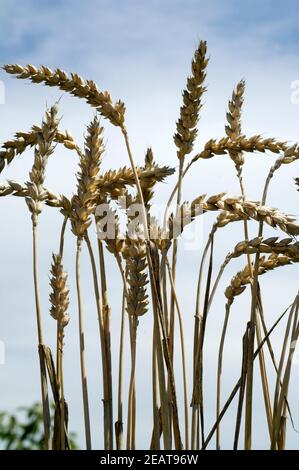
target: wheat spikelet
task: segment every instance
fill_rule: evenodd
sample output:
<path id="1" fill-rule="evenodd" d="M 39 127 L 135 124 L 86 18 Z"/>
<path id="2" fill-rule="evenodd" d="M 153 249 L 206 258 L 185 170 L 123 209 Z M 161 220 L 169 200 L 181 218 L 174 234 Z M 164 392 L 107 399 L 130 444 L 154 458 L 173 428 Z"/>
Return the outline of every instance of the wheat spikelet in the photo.
<path id="1" fill-rule="evenodd" d="M 227 211 L 223 210 L 217 217 L 216 222 L 215 222 L 213 231 L 217 229 L 217 228 L 221 228 L 229 224 L 229 223 L 244 220 L 244 216 L 240 214 Z"/>
<path id="2" fill-rule="evenodd" d="M 128 282 L 127 311 L 129 315 L 136 317 L 142 316 L 147 313 L 148 303 L 148 296 L 146 292 L 146 286 L 148 282 L 146 270 L 147 265 L 146 258 L 146 247 L 144 243 L 141 239 L 131 237 L 126 239 L 125 245 L 123 249 L 123 256 L 126 261 L 127 277 Z"/>
<path id="3" fill-rule="evenodd" d="M 245 89 L 245 83 L 242 79 L 237 85 L 235 90 L 233 91 L 232 98 L 229 102 L 228 111 L 226 115 L 228 123 L 229 124 L 225 126 L 225 130 L 228 137 L 233 141 L 239 138 L 241 134 L 241 113 L 243 102 L 243 97 Z M 241 152 L 236 152 L 232 150 L 228 151 L 230 157 L 234 162 L 238 171 L 244 163 L 244 158 Z"/>
<path id="4" fill-rule="evenodd" d="M 289 265 L 299 261 L 298 255 L 298 251 L 297 252 L 294 258 L 291 253 L 287 254 L 280 254 L 274 253 L 267 257 L 262 257 L 259 262 L 258 275 L 266 274 L 269 271 L 281 266 Z M 233 303 L 235 297 L 241 294 L 245 290 L 247 285 L 251 283 L 251 277 L 250 270 L 248 264 L 244 269 L 236 274 L 232 279 L 230 285 L 226 288 L 225 293 L 227 299 L 227 304 L 230 305 Z"/>
<path id="5" fill-rule="evenodd" d="M 208 59 L 206 58 L 207 46 L 206 41 L 201 41 L 194 55 L 194 58 L 192 62 L 192 75 L 187 80 L 187 84 L 186 88 L 183 92 L 183 104 L 180 110 L 180 116 L 176 125 L 176 132 L 174 136 L 174 141 L 178 149 L 177 154 L 178 158 L 182 158 L 191 152 L 197 135 L 197 131 L 196 127 L 198 122 L 200 110 L 202 106 L 201 101 L 202 96 L 206 89 L 203 85 L 206 75 L 205 70 L 208 64 Z"/>
<path id="6" fill-rule="evenodd" d="M 0 151 L 0 173 L 4 168 L 6 164 L 10 164 L 16 156 L 21 154 L 25 151 L 27 147 L 32 147 L 38 143 L 38 139 L 42 134 L 42 127 L 34 125 L 30 132 L 17 132 L 12 140 L 7 141 L 2 144 L 2 149 L 4 149 Z M 58 128 L 55 134 L 54 141 L 63 145 L 68 149 L 80 151 L 75 143 L 73 137 L 69 131 L 62 132 Z"/>
<path id="7" fill-rule="evenodd" d="M 59 325 L 63 328 L 69 323 L 68 306 L 69 308 L 69 289 L 67 285 L 67 273 L 64 272 L 62 262 L 61 256 L 53 254 L 52 258 L 53 260 L 51 268 L 51 272 L 50 285 L 52 290 L 50 294 L 50 298 L 51 308 L 50 313 L 53 318 L 57 321 Z"/>
<path id="8" fill-rule="evenodd" d="M 38 137 L 37 144 L 35 148 L 34 163 L 32 169 L 29 174 L 29 182 L 27 183 L 28 191 L 28 195 L 25 200 L 32 215 L 32 220 L 34 224 L 36 224 L 38 215 L 41 213 L 44 203 L 47 198 L 47 193 L 44 188 L 45 172 L 48 159 L 54 150 L 53 142 L 58 128 L 59 120 L 57 117 L 58 109 L 57 105 L 56 105 L 46 112 L 41 128 L 42 132 Z"/>
<path id="9" fill-rule="evenodd" d="M 154 178 L 142 178 L 138 175 L 140 179 L 140 183 L 143 195 L 144 202 L 147 212 L 150 208 L 150 202 L 154 195 L 154 189 L 156 182 L 157 184 L 158 179 Z M 148 148 L 145 157 L 144 172 L 154 170 L 158 168 L 155 162 L 153 153 L 151 148 Z M 169 176 L 171 170 L 164 166 L 162 171 L 165 171 L 165 176 Z M 161 182 L 161 177 L 158 173 L 156 170 L 156 175 Z"/>
<path id="10" fill-rule="evenodd" d="M 242 241 L 237 244 L 232 252 L 231 257 L 234 258 L 241 256 L 243 254 L 253 254 L 258 252 L 263 253 L 268 253 L 284 254 L 294 259 L 299 259 L 299 242 L 293 242 L 292 244 L 293 238 L 287 238 L 279 240 L 278 237 L 273 237 L 266 239 L 262 239 L 258 237 L 254 239 L 249 241 Z"/>
<path id="11" fill-rule="evenodd" d="M 8 64 L 3 67 L 7 73 L 15 75 L 20 79 L 28 79 L 35 83 L 42 83 L 47 86 L 56 87 L 71 94 L 76 97 L 85 99 L 91 106 L 96 108 L 99 113 L 110 121 L 114 126 L 122 126 L 124 122 L 125 110 L 124 102 L 118 101 L 113 105 L 111 97 L 107 91 L 101 92 L 93 81 L 89 80 L 85 80 L 77 74 L 73 73 L 69 76 L 62 70 L 58 68 L 53 71 L 44 65 L 38 68 L 30 64 L 24 67 L 17 64 Z"/>
<path id="12" fill-rule="evenodd" d="M 299 192 L 299 178 L 295 178 L 295 183 L 298 187 L 298 189 L 297 189 Z"/>
<path id="13" fill-rule="evenodd" d="M 230 221 L 226 213 L 231 213 L 234 220 L 245 219 L 253 219 L 258 221 L 262 221 L 273 227 L 278 227 L 283 231 L 293 236 L 299 234 L 299 225 L 293 221 L 296 221 L 292 216 L 281 213 L 277 209 L 260 205 L 257 201 L 245 200 L 241 197 L 231 197 L 224 193 L 220 193 L 206 199 L 204 195 L 197 198 L 191 203 L 185 203 L 180 206 L 176 216 L 171 215 L 169 221 L 170 238 L 177 236 L 182 232 L 185 226 L 193 221 L 195 217 L 209 211 L 221 210 L 226 212 L 218 222 L 219 226 L 223 226 Z"/>

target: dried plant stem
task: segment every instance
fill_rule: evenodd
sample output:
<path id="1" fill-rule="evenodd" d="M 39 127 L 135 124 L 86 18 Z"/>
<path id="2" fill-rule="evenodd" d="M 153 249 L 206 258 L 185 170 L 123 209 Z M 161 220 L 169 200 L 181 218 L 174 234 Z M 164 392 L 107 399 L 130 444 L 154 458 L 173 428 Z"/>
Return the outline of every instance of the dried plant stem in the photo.
<path id="1" fill-rule="evenodd" d="M 86 446 L 87 450 L 91 450 L 91 439 L 90 422 L 89 409 L 88 388 L 86 371 L 85 358 L 85 341 L 83 321 L 83 308 L 81 291 L 80 278 L 80 258 L 82 247 L 82 238 L 78 237 L 77 240 L 76 265 L 76 280 L 77 296 L 78 304 L 79 326 L 80 357 L 81 371 L 82 388 L 83 400 L 84 414 L 85 432 Z"/>
<path id="2" fill-rule="evenodd" d="M 123 401 L 122 397 L 123 389 L 123 366 L 124 344 L 125 325 L 125 321 L 126 295 L 125 288 L 124 286 L 123 291 L 122 307 L 121 320 L 120 335 L 119 348 L 119 356 L 118 379 L 118 416 L 117 421 L 115 424 L 116 446 L 117 450 L 121 450 L 123 445 Z"/>
<path id="3" fill-rule="evenodd" d="M 135 384 L 136 362 L 136 348 L 137 338 L 138 318 L 135 316 L 129 316 L 130 328 L 130 333 L 131 355 L 131 368 L 129 388 L 128 401 L 128 417 L 127 440 L 127 450 L 135 450 L 135 433 L 136 411 L 136 399 Z"/>
<path id="4" fill-rule="evenodd" d="M 175 327 L 175 304 L 176 306 L 174 291 L 172 288 L 171 292 L 170 303 L 169 330 L 168 335 L 170 358 L 173 364 L 174 339 Z M 176 210 L 178 210 L 181 202 L 182 186 L 182 178 L 184 166 L 184 161 L 185 159 L 183 155 L 179 160 L 179 165 L 178 186 L 177 193 Z M 173 241 L 172 260 L 172 268 L 171 268 L 173 279 L 174 285 L 175 287 L 177 257 L 178 242 L 176 237 Z M 168 387 L 169 390 L 169 384 Z M 172 422 L 172 416 L 171 419 Z"/>
<path id="5" fill-rule="evenodd" d="M 201 258 L 198 277 L 196 297 L 196 306 L 194 330 L 193 349 L 193 381 L 192 404 L 191 402 L 192 410 L 191 439 L 191 450 L 200 447 L 195 445 L 199 440 L 198 430 L 199 426 L 199 392 L 198 388 L 199 384 L 198 377 L 198 370 L 200 350 L 200 331 L 202 320 L 202 316 L 200 312 L 200 300 L 201 288 L 204 265 L 212 240 L 216 230 L 216 225 L 214 225 L 210 233 Z"/>
<path id="6" fill-rule="evenodd" d="M 163 435 L 164 449 L 169 451 L 171 448 L 171 439 L 170 418 L 170 414 L 168 396 L 166 386 L 166 382 L 164 366 L 163 357 L 163 352 L 160 333 L 159 322 L 158 314 L 155 299 L 153 299 L 154 321 L 154 335 L 156 343 L 156 349 L 158 378 L 160 395 L 161 407 L 161 415 Z"/>
<path id="7" fill-rule="evenodd" d="M 246 397 L 245 426 L 245 438 L 244 445 L 246 450 L 251 450 L 252 418 L 252 408 L 253 386 L 253 358 L 256 323 L 256 316 L 258 293 L 258 277 L 260 254 L 258 250 L 255 257 L 254 270 L 252 280 L 252 288 L 250 320 L 250 330 L 249 334 L 247 374 Z M 272 168 L 267 177 L 264 188 L 262 199 L 262 205 L 266 205 L 267 194 L 270 182 L 273 175 Z M 262 238 L 263 232 L 263 220 L 260 220 L 259 226 L 258 237 Z"/>
<path id="8" fill-rule="evenodd" d="M 275 390 L 273 410 L 273 425 L 271 443 L 271 450 L 275 450 L 277 445 L 279 444 L 279 433 L 281 430 L 281 414 L 284 398 L 286 397 L 288 385 L 288 378 L 286 383 L 285 379 L 290 370 L 292 357 L 291 352 L 295 350 L 296 343 L 298 335 L 298 328 L 297 323 L 298 317 L 299 297 L 297 296 L 290 311 L 286 328 L 279 364 L 277 375 Z M 285 371 L 285 375 L 281 385 L 281 378 L 287 350 L 287 344 L 291 333 L 290 351 Z M 282 390 L 279 394 L 280 386 Z M 291 331 L 292 326 L 292 333 Z"/>
<path id="9" fill-rule="evenodd" d="M 99 326 L 100 335 L 101 353 L 102 365 L 103 387 L 103 391 L 104 397 L 103 401 L 104 407 L 104 446 L 105 450 L 109 450 L 109 415 L 107 407 L 108 401 L 107 397 L 108 393 L 107 388 L 107 366 L 106 353 L 104 333 L 103 316 L 102 305 L 100 297 L 99 285 L 96 264 L 91 243 L 88 234 L 86 234 L 85 239 L 87 246 L 89 254 L 91 264 L 93 279 L 94 290 L 97 310 Z"/>
<path id="10" fill-rule="evenodd" d="M 167 202 L 166 207 L 164 213 L 164 223 L 163 225 L 165 229 L 166 227 L 166 223 L 168 219 L 168 214 L 173 200 L 179 189 L 179 186 L 182 185 L 182 181 L 185 176 L 189 170 L 192 165 L 192 161 L 186 165 L 185 169 L 182 169 L 182 172 L 181 176 L 176 183 L 173 189 Z"/>
<path id="11" fill-rule="evenodd" d="M 64 331 L 64 327 L 58 321 L 57 324 L 57 378 L 60 394 L 60 408 L 61 416 L 60 421 L 61 427 L 60 431 L 61 439 L 61 449 L 64 450 L 65 448 L 65 405 L 64 392 L 63 369 L 63 349 Z"/>
<path id="12" fill-rule="evenodd" d="M 41 349 L 44 345 L 43 338 L 42 327 L 41 310 L 39 289 L 38 276 L 38 246 L 37 221 L 33 219 L 33 223 L 32 227 L 33 231 L 33 266 L 34 286 L 35 296 L 36 314 L 38 337 L 38 345 L 40 364 L 41 387 L 42 397 L 43 414 L 44 434 L 44 446 L 46 450 L 51 449 L 50 420 L 50 416 L 49 399 L 47 377 L 45 364 L 43 356 Z"/>
<path id="13" fill-rule="evenodd" d="M 107 395 L 104 399 L 107 403 L 107 426 L 109 449 L 113 449 L 113 403 L 112 380 L 112 371 L 111 348 L 110 319 L 110 307 L 108 302 L 107 291 L 107 286 L 105 265 L 103 247 L 102 242 L 99 238 L 97 241 L 98 245 L 101 284 L 102 296 L 103 323 L 104 341 L 105 351 L 106 367 Z"/>
<path id="14" fill-rule="evenodd" d="M 187 377 L 186 360 L 185 347 L 184 334 L 183 321 L 181 312 L 177 296 L 174 282 L 170 265 L 167 258 L 166 261 L 172 291 L 174 296 L 175 304 L 179 321 L 179 325 L 181 345 L 182 364 L 183 376 L 184 400 L 184 406 L 185 428 L 185 449 L 188 450 L 189 448 L 189 423 L 188 400 L 188 396 Z"/>
<path id="15" fill-rule="evenodd" d="M 241 378 L 239 378 L 221 411 L 219 415 L 210 432 L 206 438 L 202 448 L 206 449 L 213 436 L 216 431 L 218 426 L 225 414 L 237 393 L 241 385 Z M 271 334 L 277 326 L 287 313 L 291 306 L 289 306 L 279 317 L 272 326 L 254 353 L 254 360 L 255 360 L 261 349 L 268 340 Z"/>
<path id="16" fill-rule="evenodd" d="M 260 350 L 259 357 L 259 361 L 261 376 L 265 408 L 267 420 L 269 435 L 271 439 L 272 423 L 272 411 L 268 380 L 267 376 L 266 367 L 266 363 L 263 349 Z M 260 316 L 256 314 L 256 324 L 257 346 L 262 342 L 261 327 Z"/>
<path id="17" fill-rule="evenodd" d="M 170 308 L 169 335 L 169 347 L 171 359 L 173 361 L 174 340 L 175 320 L 174 309 L 175 311 L 175 305 L 174 290 L 171 291 Z M 177 193 L 176 210 L 178 210 L 181 203 L 182 185 L 182 178 L 184 167 L 184 156 L 179 161 L 179 167 L 178 186 Z M 177 254 L 177 241 L 176 237 L 173 241 L 172 262 L 172 268 L 171 268 L 173 279 L 175 285 L 176 274 Z"/>
<path id="18" fill-rule="evenodd" d="M 242 414 L 244 398 L 246 386 L 247 364 L 248 339 L 248 326 L 247 324 L 245 333 L 242 340 L 242 358 L 241 375 L 241 379 L 239 397 L 237 412 L 234 440 L 233 449 L 236 450 L 238 449 L 238 444 L 241 425 L 242 418 Z M 220 447 L 220 441 L 219 444 L 219 449 Z"/>
<path id="19" fill-rule="evenodd" d="M 218 355 L 217 376 L 217 387 L 216 410 L 216 421 L 219 419 L 221 406 L 221 379 L 222 373 L 223 351 L 225 338 L 228 322 L 230 311 L 230 307 L 227 303 L 226 308 L 224 323 L 222 329 L 221 337 Z M 219 423 L 216 429 L 216 447 L 218 451 L 220 448 L 220 428 Z"/>
<path id="20" fill-rule="evenodd" d="M 268 429 L 271 437 L 272 417 L 271 404 L 269 390 L 266 368 L 264 352 L 262 348 L 259 355 L 259 361 L 261 377 L 262 385 L 265 407 L 267 417 Z M 242 164 L 236 163 L 237 176 L 239 181 L 240 188 L 243 201 L 245 201 L 245 191 L 243 183 L 242 172 Z M 248 221 L 244 218 L 244 233 L 245 241 L 248 242 L 249 240 Z M 247 253 L 247 257 L 249 272 L 251 278 L 253 283 L 253 274 L 251 257 L 249 253 Z M 257 316 L 256 320 L 257 336 L 258 345 L 261 340 L 261 335 L 259 319 Z M 247 373 L 247 366 L 248 365 L 244 364 L 244 375 L 246 379 Z M 246 342 L 246 358 L 248 361 L 248 345 Z M 240 402 L 240 420 L 241 422 L 242 411 L 242 407 Z M 237 154 L 236 156 L 240 155 L 240 160 L 243 161 L 242 154 Z M 242 405 L 243 403 L 243 396 L 242 398 Z"/>
<path id="21" fill-rule="evenodd" d="M 151 450 L 160 450 L 160 424 L 159 401 L 158 382 L 157 359 L 157 345 L 155 333 L 155 328 L 153 328 L 153 335 L 152 358 L 152 387 L 153 405 L 152 403 L 153 409 L 153 431 L 152 436 L 151 447 L 150 445 Z"/>
<path id="22" fill-rule="evenodd" d="M 68 220 L 68 216 L 65 216 L 64 219 L 61 230 L 60 239 L 59 254 L 61 258 L 63 257 L 64 247 L 64 242 L 65 232 Z"/>
<path id="23" fill-rule="evenodd" d="M 129 159 L 134 176 L 138 195 L 139 202 L 141 206 L 142 214 L 142 220 L 144 227 L 144 231 L 146 240 L 149 240 L 149 233 L 148 229 L 147 216 L 145 207 L 144 200 L 137 169 L 134 160 L 130 145 L 128 134 L 128 133 L 124 125 L 121 128 L 124 139 Z"/>
<path id="24" fill-rule="evenodd" d="M 201 441 L 204 442 L 204 403 L 203 380 L 203 351 L 206 328 L 207 319 L 208 313 L 208 302 L 209 298 L 212 274 L 213 264 L 214 230 L 215 226 L 214 225 L 210 235 L 210 256 L 207 277 L 205 294 L 204 301 L 203 312 L 201 317 L 198 341 L 198 345 L 196 353 L 195 381 L 198 385 L 194 390 L 194 394 L 191 401 L 198 405 L 198 409 L 200 420 L 200 427 Z M 197 434 L 197 440 L 198 444 L 200 440 L 199 434 Z M 197 432 L 199 432 L 199 423 L 198 421 Z"/>

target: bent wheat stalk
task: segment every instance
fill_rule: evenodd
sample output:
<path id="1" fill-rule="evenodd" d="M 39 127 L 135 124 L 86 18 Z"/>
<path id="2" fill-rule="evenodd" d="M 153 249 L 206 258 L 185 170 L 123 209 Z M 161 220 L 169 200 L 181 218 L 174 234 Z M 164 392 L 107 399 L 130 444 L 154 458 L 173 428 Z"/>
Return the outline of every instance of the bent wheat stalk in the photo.
<path id="1" fill-rule="evenodd" d="M 51 449 L 49 398 L 45 363 L 42 351 L 44 344 L 42 326 L 41 308 L 38 279 L 38 236 L 37 229 L 39 216 L 42 211 L 45 198 L 45 192 L 43 187 L 45 176 L 45 172 L 48 158 L 52 154 L 54 149 L 52 145 L 59 121 L 57 117 L 58 109 L 56 105 L 46 112 L 44 120 L 42 124 L 42 131 L 35 148 L 33 167 L 29 175 L 30 180 L 27 184 L 29 191 L 26 201 L 29 210 L 31 214 L 33 235 L 33 267 L 36 313 L 40 362 L 41 381 L 43 410 L 44 430 L 45 434 L 44 439 L 45 449 Z"/>

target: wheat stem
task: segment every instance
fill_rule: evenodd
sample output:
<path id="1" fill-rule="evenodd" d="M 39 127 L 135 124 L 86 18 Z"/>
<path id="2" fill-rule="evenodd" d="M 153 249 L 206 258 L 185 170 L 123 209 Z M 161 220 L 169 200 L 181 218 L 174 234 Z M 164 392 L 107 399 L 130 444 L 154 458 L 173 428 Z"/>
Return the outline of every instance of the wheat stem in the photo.
<path id="1" fill-rule="evenodd" d="M 41 310 L 39 289 L 38 276 L 38 245 L 37 222 L 33 222 L 33 265 L 34 287 L 35 296 L 36 314 L 38 337 L 38 343 L 40 362 L 41 389 L 42 395 L 43 414 L 44 432 L 44 445 L 47 450 L 51 449 L 50 422 L 50 415 L 49 400 L 47 378 L 45 365 L 42 356 L 40 349 L 43 344 L 42 322 L 41 315 Z"/>
<path id="2" fill-rule="evenodd" d="M 82 247 L 82 238 L 78 237 L 77 240 L 76 265 L 76 281 L 77 295 L 78 305 L 79 327 L 80 358 L 81 370 L 82 391 L 83 399 L 84 416 L 85 430 L 85 434 L 86 446 L 87 450 L 91 450 L 91 439 L 90 422 L 89 409 L 88 388 L 86 371 L 85 356 L 85 340 L 83 320 L 83 308 L 81 291 L 80 278 L 80 258 Z"/>
<path id="3" fill-rule="evenodd" d="M 104 256 L 102 241 L 98 239 L 97 241 L 98 245 L 99 260 L 100 266 L 100 272 L 102 296 L 103 325 L 104 341 L 105 351 L 106 367 L 107 395 L 104 399 L 106 403 L 107 409 L 107 437 L 109 449 L 112 450 L 113 448 L 113 415 L 112 372 L 111 347 L 110 320 L 110 307 L 108 303 L 107 290 L 106 274 Z"/>
<path id="4" fill-rule="evenodd" d="M 185 450 L 189 450 L 189 424 L 188 401 L 188 396 L 187 377 L 186 360 L 185 345 L 184 334 L 183 321 L 181 312 L 176 292 L 175 286 L 171 269 L 168 259 L 166 257 L 166 263 L 168 270 L 169 277 L 174 297 L 179 323 L 180 334 L 181 346 L 182 364 L 183 376 L 184 402 L 185 431 Z"/>

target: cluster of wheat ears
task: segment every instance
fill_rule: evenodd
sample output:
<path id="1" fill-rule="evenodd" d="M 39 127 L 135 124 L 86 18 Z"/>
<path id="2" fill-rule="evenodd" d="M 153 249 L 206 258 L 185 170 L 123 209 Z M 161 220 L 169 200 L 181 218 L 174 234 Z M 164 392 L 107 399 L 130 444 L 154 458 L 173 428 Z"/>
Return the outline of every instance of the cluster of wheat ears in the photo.
<path id="1" fill-rule="evenodd" d="M 209 140 L 200 152 L 192 155 L 205 88 L 206 70 L 208 63 L 206 42 L 201 41 L 194 55 L 191 72 L 182 95 L 183 100 L 176 126 L 174 142 L 177 149 L 178 177 L 165 208 L 164 222 L 160 225 L 150 212 L 157 183 L 165 180 L 174 170 L 156 163 L 151 148 L 146 151 L 144 166 L 135 166 L 125 121 L 125 104 L 119 100 L 114 104 L 108 91 L 100 91 L 96 84 L 75 74 L 68 75 L 61 69 L 52 70 L 47 67 L 5 65 L 4 70 L 18 78 L 60 89 L 86 101 L 97 112 L 87 128 L 84 149 L 78 146 L 70 133 L 59 130 L 58 104 L 47 110 L 40 126 L 34 125 L 29 132 L 17 132 L 13 139 L 3 143 L 0 155 L 0 172 L 27 148 L 34 148 L 34 162 L 27 182 L 21 184 L 12 180 L 0 186 L 0 196 L 24 197 L 31 216 L 33 233 L 33 267 L 41 386 L 43 409 L 45 449 L 69 449 L 68 428 L 68 409 L 64 394 L 63 354 L 65 331 L 70 319 L 68 312 L 70 291 L 63 263 L 65 230 L 69 225 L 77 241 L 76 262 L 76 288 L 79 322 L 79 341 L 86 448 L 91 449 L 89 401 L 84 342 L 83 304 L 80 283 L 80 258 L 82 247 L 86 243 L 92 270 L 92 281 L 96 301 L 101 351 L 103 397 L 103 432 L 105 449 L 135 449 L 138 424 L 136 413 L 136 362 L 138 325 L 144 315 L 152 315 L 152 428 L 151 449 L 206 449 L 212 438 L 216 437 L 216 447 L 221 449 L 221 421 L 235 397 L 238 404 L 232 436 L 234 450 L 238 448 L 242 418 L 244 422 L 244 448 L 250 450 L 252 443 L 253 378 L 255 359 L 258 359 L 271 449 L 285 449 L 286 421 L 291 412 L 288 402 L 288 393 L 293 355 L 299 333 L 298 296 L 272 326 L 268 327 L 264 316 L 259 285 L 259 276 L 271 270 L 299 261 L 299 227 L 294 218 L 266 205 L 268 188 L 274 174 L 282 165 L 291 164 L 299 158 L 299 146 L 258 135 L 247 137 L 241 133 L 241 119 L 245 82 L 240 80 L 229 102 L 224 137 L 219 140 Z M 219 211 L 207 240 L 200 263 L 194 320 L 193 357 L 188 359 L 185 354 L 184 333 L 185 316 L 181 310 L 176 288 L 176 273 L 178 246 L 183 229 L 198 217 L 209 211 Z M 208 315 L 224 269 L 232 259 L 244 255 L 244 269 L 235 275 L 226 289 L 225 317 L 219 346 L 215 424 L 206 431 L 203 380 L 203 351 Z M 50 313 L 57 324 L 57 345 L 55 362 L 43 334 L 43 319 L 39 289 L 38 260 L 38 220 L 45 204 L 57 210 L 63 215 L 59 249 L 54 253 L 50 274 L 51 278 Z M 210 196 L 199 196 L 191 203 L 182 201 L 182 189 L 185 176 L 194 164 L 220 154 L 233 160 L 240 188 L 240 195 L 235 197 L 222 193 Z M 221 393 L 222 361 L 230 310 L 236 296 L 242 294 L 248 284 L 251 290 L 251 309 L 244 335 L 240 340 L 243 346 L 242 366 L 239 378 L 227 400 L 223 400 Z M 56 195 L 45 187 L 46 164 L 59 144 L 78 154 L 79 163 L 76 192 L 71 198 Z M 105 263 L 105 248 L 113 254 L 123 283 L 122 311 L 119 317 L 119 332 L 113 332 L 113 338 L 119 338 L 119 356 L 114 366 L 111 353 L 110 311 Z M 246 154 L 260 152 L 277 154 L 276 161 L 270 169 L 260 202 L 246 199 L 242 174 Z M 99 115 L 118 128 L 122 134 L 130 163 L 128 167 L 102 173 L 101 164 L 105 152 L 103 131 Z M 212 256 L 216 231 L 237 220 L 244 225 L 244 240 L 237 244 L 225 258 L 214 281 L 212 274 Z M 118 211 L 126 212 L 128 227 L 133 215 L 126 208 L 135 203 L 139 206 L 139 222 L 134 233 L 121 233 L 118 221 Z M 131 364 L 128 395 L 123 395 L 125 323 L 129 325 Z M 285 315 L 287 320 L 280 356 L 276 358 L 271 344 L 271 334 Z M 106 219 L 96 208 L 104 203 L 115 219 L 115 237 L 105 237 Z M 178 347 L 182 362 L 182 384 L 178 383 L 174 367 L 174 356 L 176 324 L 180 337 Z M 264 353 L 266 348 L 269 352 L 276 375 L 275 389 L 271 395 Z M 289 238 L 263 238 L 264 223 L 285 232 Z M 98 263 L 89 234 L 95 223 L 102 236 L 97 236 Z M 55 403 L 54 428 L 51 424 L 49 408 L 49 386 Z M 258 222 L 256 238 L 250 238 L 247 225 L 250 219 Z M 193 367 L 192 390 L 188 390 L 187 363 Z M 183 386 L 183 410 L 179 409 L 176 390 Z M 112 371 L 115 366 L 118 373 L 117 388 L 113 386 Z M 206 283 L 203 296 L 202 280 L 206 271 Z M 113 407 L 113 393 L 117 393 L 117 405 Z M 128 408 L 124 414 L 124 402 Z"/>

